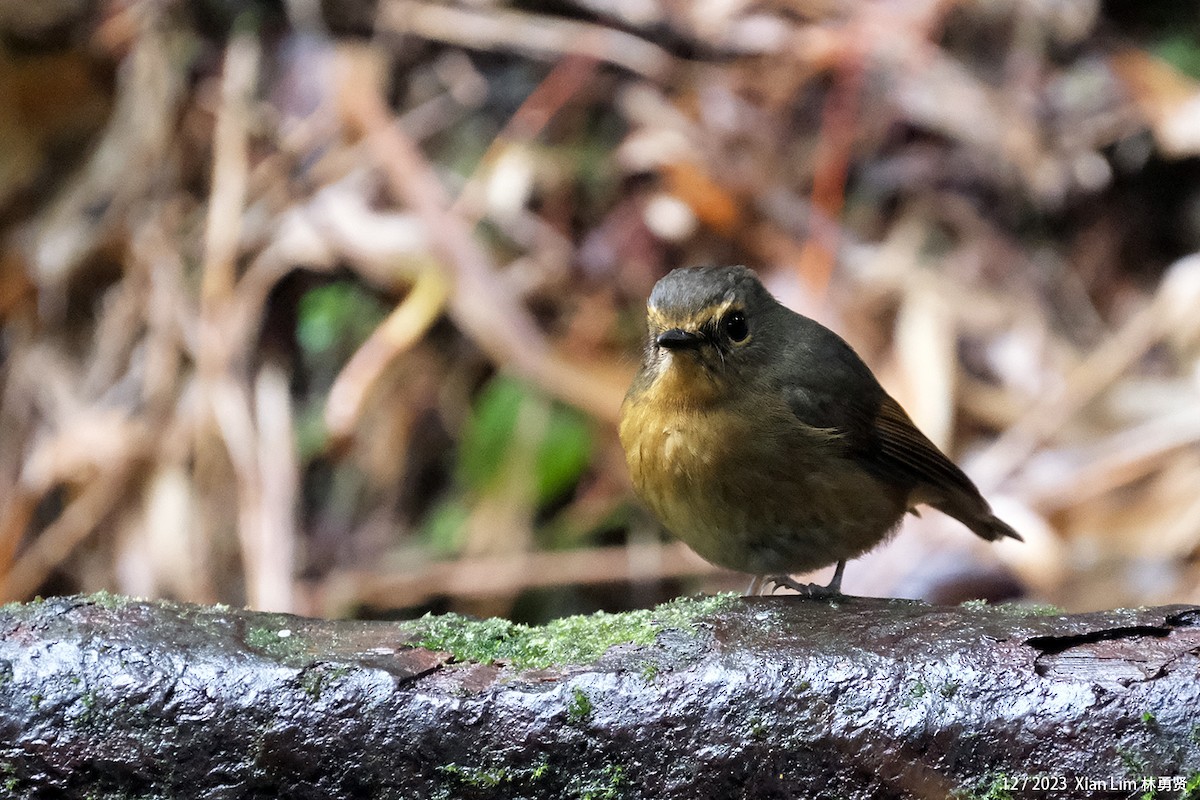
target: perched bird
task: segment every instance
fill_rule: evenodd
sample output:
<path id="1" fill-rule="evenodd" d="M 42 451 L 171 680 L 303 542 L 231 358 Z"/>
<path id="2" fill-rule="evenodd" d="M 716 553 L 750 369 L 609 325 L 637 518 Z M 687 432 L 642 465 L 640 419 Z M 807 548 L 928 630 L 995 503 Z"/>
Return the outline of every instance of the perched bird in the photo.
<path id="1" fill-rule="evenodd" d="M 737 266 L 676 269 L 656 283 L 648 302 L 648 333 L 643 364 L 622 405 L 619 433 L 637 493 L 671 532 L 713 564 L 757 576 L 751 591 L 764 580 L 810 594 L 838 593 L 846 561 L 867 551 L 894 533 L 904 514 L 922 503 L 943 511 L 986 540 L 1021 537 L 994 514 L 971 480 L 922 433 L 847 343 L 826 327 L 781 305 L 748 268 Z M 837 571 L 828 586 L 798 584 L 788 576 L 837 563 Z"/>

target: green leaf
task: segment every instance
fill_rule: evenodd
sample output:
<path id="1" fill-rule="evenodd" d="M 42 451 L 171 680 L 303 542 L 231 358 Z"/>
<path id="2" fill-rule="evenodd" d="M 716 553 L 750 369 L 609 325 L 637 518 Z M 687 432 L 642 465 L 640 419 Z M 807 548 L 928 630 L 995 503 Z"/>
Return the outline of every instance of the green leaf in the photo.
<path id="1" fill-rule="evenodd" d="M 470 511 L 456 497 L 437 504 L 426 517 L 422 531 L 424 539 L 435 552 L 445 555 L 451 555 L 457 553 L 462 545 L 464 532 Z"/>
<path id="2" fill-rule="evenodd" d="M 518 383 L 510 378 L 499 376 L 491 380 L 480 393 L 471 416 L 465 428 L 460 446 L 458 467 L 460 479 L 469 491 L 485 491 L 499 473 L 500 469 L 510 457 L 518 414 L 526 396 L 526 390 Z"/>
<path id="3" fill-rule="evenodd" d="M 536 466 L 537 494 L 539 502 L 545 502 L 553 499 L 578 481 L 591 459 L 593 444 L 590 427 L 582 414 L 575 409 L 559 404 L 551 406 L 551 411 L 542 445 L 539 451 Z"/>
<path id="4" fill-rule="evenodd" d="M 1153 49 L 1155 55 L 1189 77 L 1200 79 L 1200 39 L 1191 33 L 1184 33 L 1180 32 L 1167 37 L 1156 44 Z"/>
<path id="5" fill-rule="evenodd" d="M 591 460 L 593 444 L 589 421 L 581 413 L 558 402 L 547 401 L 540 393 L 526 384 L 506 376 L 498 376 L 490 381 L 480 394 L 471 417 L 465 429 L 459 452 L 459 476 L 466 490 L 480 492 L 487 491 L 505 470 L 521 466 L 521 454 L 532 455 L 532 473 L 529 478 L 536 502 L 542 504 L 562 493 L 577 481 Z M 535 413 L 543 415 L 535 424 L 517 425 L 523 413 Z"/>
<path id="6" fill-rule="evenodd" d="M 309 358 L 321 356 L 337 349 L 349 351 L 361 344 L 384 317 L 386 312 L 382 302 L 352 281 L 340 281 L 308 290 L 299 301 L 296 335 L 301 348 Z"/>

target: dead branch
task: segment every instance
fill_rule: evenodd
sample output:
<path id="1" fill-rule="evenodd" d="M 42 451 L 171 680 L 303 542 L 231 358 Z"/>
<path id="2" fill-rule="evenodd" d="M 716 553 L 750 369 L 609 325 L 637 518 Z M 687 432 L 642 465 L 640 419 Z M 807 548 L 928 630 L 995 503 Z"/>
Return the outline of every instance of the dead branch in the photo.
<path id="1" fill-rule="evenodd" d="M 7 606 L 0 610 L 0 758 L 9 797 L 133 796 L 342 798 L 523 797 L 723 798 L 742 797 L 942 798 L 1004 785 L 1019 796 L 1039 796 L 1031 780 L 1051 781 L 1061 796 L 1092 796 L 1096 786 L 1134 786 L 1186 777 L 1200 756 L 1192 725 L 1199 692 L 1200 606 L 1126 610 L 1067 616 L 1008 607 L 934 607 L 906 600 L 773 598 L 679 601 L 649 612 L 566 620 L 540 629 L 458 619 L 426 619 L 411 623 L 333 622 L 232 609 L 129 601 L 106 595 Z M 470 652 L 507 653 L 508 663 L 473 663 Z M 578 654 L 569 664 L 550 664 L 559 647 Z"/>

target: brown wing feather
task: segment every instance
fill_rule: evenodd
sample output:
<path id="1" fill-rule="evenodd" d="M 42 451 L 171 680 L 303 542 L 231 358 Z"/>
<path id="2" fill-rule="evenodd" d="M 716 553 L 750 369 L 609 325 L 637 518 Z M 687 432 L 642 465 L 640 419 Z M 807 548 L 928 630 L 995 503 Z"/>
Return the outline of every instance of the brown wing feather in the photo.
<path id="1" fill-rule="evenodd" d="M 779 307 L 768 322 L 778 327 L 778 335 L 799 344 L 786 349 L 776 367 L 765 374 L 779 382 L 787 403 L 797 420 L 807 427 L 829 432 L 844 455 L 857 461 L 866 470 L 907 494 L 909 504 L 926 503 L 956 518 L 981 537 L 992 540 L 1004 537 L 1020 538 L 1013 529 L 997 518 L 970 479 L 919 431 L 898 403 L 883 390 L 865 364 L 839 336 L 813 321 Z M 819 374 L 820 379 L 804 379 Z"/>
<path id="2" fill-rule="evenodd" d="M 971 480 L 922 433 L 894 399 L 885 395 L 876 417 L 880 463 L 888 471 L 904 475 L 915 484 L 913 501 L 926 502 L 962 522 L 983 538 L 993 540 L 1005 537 L 1021 540 L 1020 535 L 993 514 L 989 505 Z"/>
<path id="3" fill-rule="evenodd" d="M 904 410 L 893 398 L 885 395 L 875 420 L 875 426 L 880 447 L 879 456 L 883 464 L 919 485 L 923 484 L 935 489 L 954 492 L 961 492 L 973 498 L 980 498 L 978 490 L 967 476 L 918 429 Z"/>

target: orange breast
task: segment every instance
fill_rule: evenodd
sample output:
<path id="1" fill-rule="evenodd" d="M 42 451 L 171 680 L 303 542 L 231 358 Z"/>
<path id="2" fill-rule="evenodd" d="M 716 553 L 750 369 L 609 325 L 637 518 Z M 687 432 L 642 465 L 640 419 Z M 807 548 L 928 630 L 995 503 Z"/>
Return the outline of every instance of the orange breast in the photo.
<path id="1" fill-rule="evenodd" d="M 630 394 L 623 406 L 619 433 L 636 491 L 666 527 L 706 559 L 727 568 L 760 574 L 783 574 L 816 568 L 858 554 L 879 542 L 893 529 L 905 510 L 896 497 L 856 464 L 840 454 L 840 446 L 827 434 L 798 424 L 784 403 L 764 398 L 751 407 L 717 403 L 693 405 L 662 393 L 661 386 Z"/>

